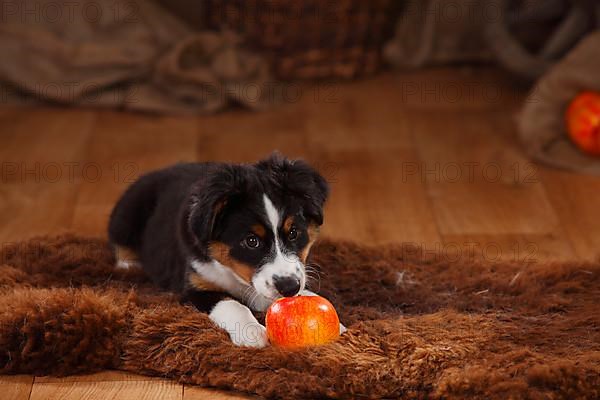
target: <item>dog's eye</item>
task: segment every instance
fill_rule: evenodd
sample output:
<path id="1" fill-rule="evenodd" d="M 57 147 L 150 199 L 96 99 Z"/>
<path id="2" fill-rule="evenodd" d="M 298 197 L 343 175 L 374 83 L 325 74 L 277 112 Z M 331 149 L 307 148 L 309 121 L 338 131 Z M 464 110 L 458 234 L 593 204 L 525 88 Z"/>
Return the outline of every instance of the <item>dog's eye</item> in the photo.
<path id="1" fill-rule="evenodd" d="M 250 248 L 258 248 L 260 245 L 260 239 L 255 235 L 251 234 L 246 237 L 245 242 L 246 246 Z"/>
<path id="2" fill-rule="evenodd" d="M 298 235 L 298 232 L 296 227 L 294 226 L 292 226 L 288 234 L 288 239 L 289 241 L 293 241 L 297 239 Z"/>

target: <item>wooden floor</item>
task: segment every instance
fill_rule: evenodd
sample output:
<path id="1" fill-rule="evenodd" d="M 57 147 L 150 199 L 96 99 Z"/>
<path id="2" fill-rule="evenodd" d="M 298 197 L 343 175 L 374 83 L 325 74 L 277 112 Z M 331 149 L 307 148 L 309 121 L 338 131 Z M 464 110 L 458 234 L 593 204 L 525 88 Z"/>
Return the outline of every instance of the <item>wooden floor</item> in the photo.
<path id="1" fill-rule="evenodd" d="M 495 71 L 441 70 L 404 74 L 389 74 L 353 84 L 321 85 L 294 89 L 293 100 L 270 111 L 255 114 L 241 110 L 203 118 L 152 117 L 110 111 L 0 107 L 0 159 L 3 163 L 0 190 L 0 240 L 5 243 L 40 234 L 70 230 L 84 234 L 104 236 L 109 211 L 120 193 L 141 173 L 179 161 L 208 160 L 254 161 L 276 148 L 291 157 L 303 157 L 315 164 L 331 183 L 332 195 L 326 210 L 325 235 L 373 244 L 402 241 L 417 244 L 421 249 L 459 262 L 472 258 L 532 263 L 550 259 L 597 259 L 600 251 L 600 179 L 558 171 L 533 164 L 525 157 L 516 139 L 514 118 L 524 94 Z M 28 376 L 0 377 L 0 397 L 8 399 L 200 399 L 239 398 L 231 394 L 189 387 L 164 380 L 110 372 L 95 375 L 60 379 Z"/>

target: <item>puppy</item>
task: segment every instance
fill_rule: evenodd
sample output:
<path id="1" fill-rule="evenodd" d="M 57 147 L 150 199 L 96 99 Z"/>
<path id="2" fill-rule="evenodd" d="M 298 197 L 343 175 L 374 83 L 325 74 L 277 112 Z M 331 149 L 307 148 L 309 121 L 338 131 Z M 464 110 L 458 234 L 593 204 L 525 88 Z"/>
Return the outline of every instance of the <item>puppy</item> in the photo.
<path id="1" fill-rule="evenodd" d="M 146 274 L 160 287 L 180 294 L 183 301 L 193 303 L 197 309 L 208 314 L 213 322 L 228 332 L 234 345 L 262 347 L 268 344 L 265 330 L 250 311 L 265 311 L 277 297 L 314 294 L 306 290 L 305 262 L 323 221 L 323 206 L 328 195 L 328 186 L 324 178 L 305 162 L 289 160 L 276 153 L 267 159 L 250 165 L 215 163 L 180 164 L 144 175 L 127 190 L 115 206 L 110 218 L 109 237 L 117 252 L 117 267 L 130 267 L 133 263 L 130 254 L 135 253 Z"/>

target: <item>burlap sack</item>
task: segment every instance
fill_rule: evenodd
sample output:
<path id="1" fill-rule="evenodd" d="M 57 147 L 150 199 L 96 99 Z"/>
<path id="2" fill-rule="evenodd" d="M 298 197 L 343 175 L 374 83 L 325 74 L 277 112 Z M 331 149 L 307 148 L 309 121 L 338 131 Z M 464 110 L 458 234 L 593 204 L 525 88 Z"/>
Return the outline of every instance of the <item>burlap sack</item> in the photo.
<path id="1" fill-rule="evenodd" d="M 251 84 L 260 89 L 270 78 L 264 62 L 257 56 L 240 49 L 238 41 L 231 34 L 207 32 L 196 34 L 184 23 L 149 1 L 116 0 L 84 0 L 80 2 L 56 2 L 52 0 L 19 0 L 3 3 L 0 25 L 0 80 L 3 103 L 23 101 L 110 107 L 166 113 L 201 113 L 214 112 L 234 101 L 250 108 L 264 108 L 277 100 L 272 96 L 266 98 L 260 94 L 242 96 L 230 87 L 244 88 Z"/>
<path id="2" fill-rule="evenodd" d="M 600 30 L 587 37 L 562 60 L 540 79 L 528 98 L 519 119 L 520 136 L 529 155 L 533 158 L 547 164 L 575 171 L 600 175 L 600 158 L 588 157 L 578 149 L 571 141 L 567 135 L 565 128 L 565 111 L 572 99 L 579 93 L 583 91 L 600 91 Z"/>
<path id="3" fill-rule="evenodd" d="M 469 0 L 406 0 L 402 14 L 397 22 L 395 36 L 384 48 L 384 59 L 394 67 L 409 68 L 415 68 L 430 65 L 475 61 L 484 61 L 491 60 L 492 56 L 482 33 L 484 26 L 492 16 L 488 15 L 490 11 L 485 2 Z"/>

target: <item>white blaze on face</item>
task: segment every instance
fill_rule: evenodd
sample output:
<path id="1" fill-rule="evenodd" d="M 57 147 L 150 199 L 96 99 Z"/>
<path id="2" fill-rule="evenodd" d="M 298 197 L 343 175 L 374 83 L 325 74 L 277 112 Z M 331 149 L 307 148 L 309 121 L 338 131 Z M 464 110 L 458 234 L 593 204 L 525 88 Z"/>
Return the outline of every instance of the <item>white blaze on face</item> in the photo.
<path id="1" fill-rule="evenodd" d="M 273 279 L 274 276 L 283 277 L 296 277 L 300 282 L 302 291 L 305 285 L 305 275 L 304 266 L 296 254 L 284 254 L 279 240 L 278 231 L 279 225 L 281 218 L 281 213 L 273 204 L 265 193 L 263 198 L 266 214 L 274 235 L 274 252 L 273 259 L 269 262 L 263 265 L 258 273 L 254 275 L 252 282 L 257 291 L 263 295 L 269 297 L 274 298 L 279 296 L 274 286 Z"/>

